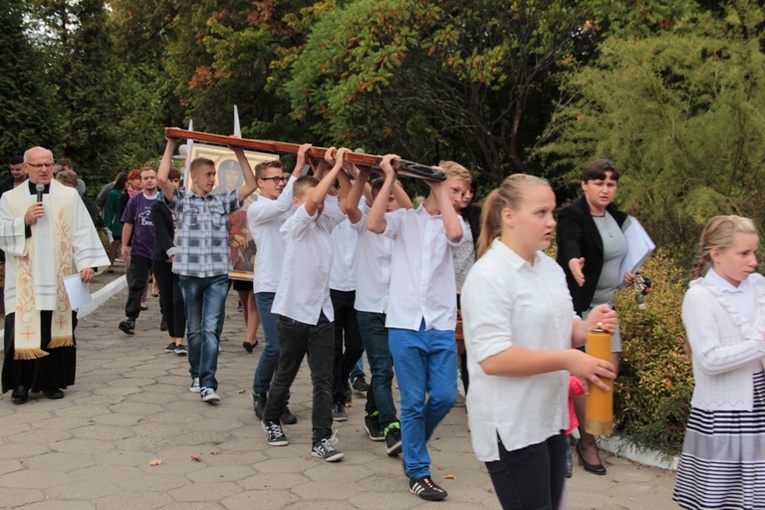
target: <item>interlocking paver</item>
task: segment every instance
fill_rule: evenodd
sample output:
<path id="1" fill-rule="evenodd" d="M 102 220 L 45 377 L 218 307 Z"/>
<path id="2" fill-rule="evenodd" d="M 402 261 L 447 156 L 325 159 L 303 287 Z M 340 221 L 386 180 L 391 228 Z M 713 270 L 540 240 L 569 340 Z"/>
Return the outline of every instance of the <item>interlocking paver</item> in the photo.
<path id="1" fill-rule="evenodd" d="M 355 395 L 347 423 L 335 423 L 339 447 L 347 456 L 341 463 L 325 463 L 311 456 L 311 387 L 308 366 L 303 366 L 292 389 L 290 406 L 300 422 L 285 428 L 291 444 L 278 448 L 268 446 L 247 395 L 264 341 L 249 355 L 240 346 L 245 331 L 233 291 L 228 298 L 218 369 L 220 405 L 207 405 L 188 391 L 189 379 L 187 358 L 163 352 L 169 338 L 159 330 L 158 300 L 149 298 L 149 310 L 141 313 L 135 337 L 124 336 L 116 327 L 123 314 L 126 292 L 122 292 L 80 323 L 78 331 L 78 380 L 62 400 L 50 401 L 35 395 L 26 405 L 12 406 L 9 392 L 0 398 L 0 506 L 62 510 L 161 509 L 165 510 L 376 509 L 399 508 L 403 510 L 433 506 L 408 493 L 400 457 L 388 458 L 382 444 L 369 441 L 363 429 L 364 396 Z M 607 457 L 609 473 L 603 477 L 588 475 L 579 467 L 568 484 L 570 509 L 675 509 L 671 496 L 674 473 L 636 465 L 620 457 Z M 448 499 L 437 506 L 463 510 L 500 508 L 484 465 L 476 460 L 471 449 L 464 407 L 453 409 L 432 439 L 433 478 L 450 492 Z M 154 459 L 162 460 L 159 466 L 148 465 Z"/>

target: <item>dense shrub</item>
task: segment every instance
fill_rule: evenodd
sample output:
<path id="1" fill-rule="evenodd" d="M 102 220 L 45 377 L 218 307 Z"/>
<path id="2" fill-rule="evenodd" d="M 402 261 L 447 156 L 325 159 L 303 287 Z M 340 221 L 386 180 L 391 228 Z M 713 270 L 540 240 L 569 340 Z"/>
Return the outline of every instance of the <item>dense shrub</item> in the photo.
<path id="1" fill-rule="evenodd" d="M 617 293 L 616 306 L 620 319 L 623 348 L 620 370 L 615 393 L 615 419 L 619 432 L 639 446 L 658 450 L 671 455 L 678 454 L 681 450 L 693 387 L 692 367 L 689 357 L 684 353 L 685 332 L 681 317 L 681 307 L 688 280 L 689 270 L 680 266 L 666 251 L 657 250 L 644 265 L 644 274 L 653 281 L 653 289 L 645 298 L 645 308 L 641 309 L 636 305 L 634 289 L 626 289 Z"/>

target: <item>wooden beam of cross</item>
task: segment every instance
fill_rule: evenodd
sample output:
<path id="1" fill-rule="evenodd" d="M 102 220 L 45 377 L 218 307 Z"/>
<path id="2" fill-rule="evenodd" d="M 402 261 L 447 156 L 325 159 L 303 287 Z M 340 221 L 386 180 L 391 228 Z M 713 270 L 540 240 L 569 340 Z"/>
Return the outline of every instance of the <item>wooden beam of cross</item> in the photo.
<path id="1" fill-rule="evenodd" d="M 169 127 L 164 129 L 165 136 L 171 138 L 188 139 L 221 145 L 281 154 L 297 154 L 301 144 L 275 141 L 249 139 Z M 447 177 L 443 171 L 429 166 L 407 160 L 399 159 L 392 164 L 399 174 L 411 177 L 436 181 L 445 181 Z M 375 169 L 379 169 L 383 156 L 351 152 L 346 154 L 344 160 L 350 163 Z M 314 146 L 308 151 L 308 155 L 323 159 L 328 149 Z"/>

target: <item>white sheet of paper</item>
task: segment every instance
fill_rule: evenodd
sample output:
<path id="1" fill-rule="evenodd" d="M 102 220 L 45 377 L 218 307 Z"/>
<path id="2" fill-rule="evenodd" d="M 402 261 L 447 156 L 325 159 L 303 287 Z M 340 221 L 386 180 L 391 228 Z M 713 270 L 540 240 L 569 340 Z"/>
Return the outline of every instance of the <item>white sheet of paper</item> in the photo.
<path id="1" fill-rule="evenodd" d="M 64 283 L 71 306 L 72 310 L 76 310 L 85 305 L 89 304 L 92 300 L 89 288 L 89 283 L 84 283 L 78 273 L 64 278 Z"/>
<path id="2" fill-rule="evenodd" d="M 636 273 L 650 254 L 655 249 L 655 245 L 639 222 L 631 216 L 627 219 L 630 223 L 624 231 L 624 235 L 627 246 L 627 252 L 620 266 L 620 281 L 623 282 L 626 272 Z"/>
<path id="3" fill-rule="evenodd" d="M 107 236 L 108 240 L 108 243 L 111 244 L 114 242 L 114 238 L 112 232 L 108 229 L 106 229 Z"/>

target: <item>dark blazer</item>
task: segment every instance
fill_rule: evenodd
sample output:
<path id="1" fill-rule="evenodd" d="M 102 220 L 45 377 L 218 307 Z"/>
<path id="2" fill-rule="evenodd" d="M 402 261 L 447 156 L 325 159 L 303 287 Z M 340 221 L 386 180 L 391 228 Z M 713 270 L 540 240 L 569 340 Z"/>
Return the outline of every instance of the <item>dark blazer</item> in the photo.
<path id="1" fill-rule="evenodd" d="M 557 261 L 565 272 L 568 286 L 573 302 L 575 311 L 580 314 L 588 310 L 591 304 L 602 268 L 603 262 L 603 242 L 584 196 L 558 212 L 556 235 L 558 247 Z M 571 258 L 585 258 L 583 271 L 585 282 L 582 288 L 578 285 L 572 275 L 568 265 Z M 606 208 L 621 228 L 627 218 L 626 214 L 618 210 L 617 206 L 611 202 Z"/>

